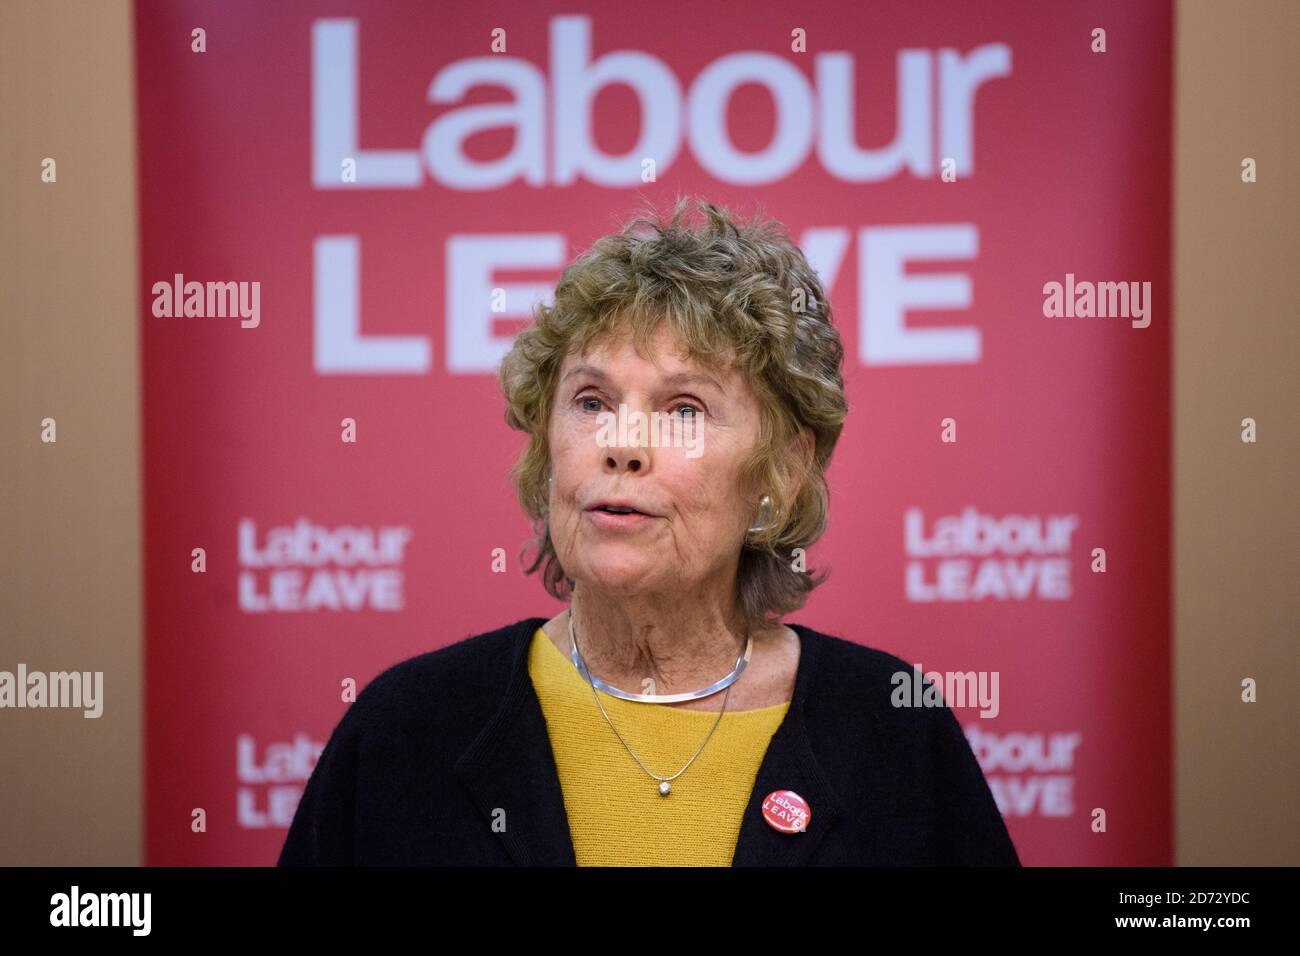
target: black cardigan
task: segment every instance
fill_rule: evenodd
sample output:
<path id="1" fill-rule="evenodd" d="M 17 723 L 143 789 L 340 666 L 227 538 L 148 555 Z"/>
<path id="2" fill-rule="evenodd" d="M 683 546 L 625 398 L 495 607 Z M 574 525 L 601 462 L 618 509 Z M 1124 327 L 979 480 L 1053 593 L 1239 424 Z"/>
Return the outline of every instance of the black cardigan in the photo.
<path id="1" fill-rule="evenodd" d="M 575 856 L 547 727 L 527 667 L 530 640 L 546 619 L 536 616 L 413 658 L 386 669 L 364 689 L 336 726 L 306 786 L 278 861 L 280 865 L 575 865 Z M 802 644 L 791 706 L 765 752 L 740 830 L 732 865 L 1021 865 L 985 778 L 953 712 L 946 707 L 893 708 L 891 674 L 913 669 L 898 657 L 791 623 Z M 772 829 L 761 816 L 762 799 L 773 790 L 793 790 L 808 802 L 812 815 L 806 833 L 784 834 Z"/>

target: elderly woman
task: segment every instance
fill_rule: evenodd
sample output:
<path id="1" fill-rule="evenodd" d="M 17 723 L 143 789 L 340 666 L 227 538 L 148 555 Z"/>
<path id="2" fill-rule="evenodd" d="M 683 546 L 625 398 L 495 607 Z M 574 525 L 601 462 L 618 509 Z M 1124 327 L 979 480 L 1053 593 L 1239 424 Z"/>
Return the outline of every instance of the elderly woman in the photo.
<path id="1" fill-rule="evenodd" d="M 829 497 L 825 473 L 848 410 L 840 367 L 843 355 L 825 291 L 801 252 L 774 222 L 736 223 L 723 209 L 702 203 L 703 224 L 692 232 L 681 200 L 671 219 L 636 219 L 574 262 L 499 368 L 509 423 L 529 436 L 513 480 L 538 533 L 535 561 L 548 592 L 569 606 L 555 618 L 528 618 L 395 665 L 370 683 L 337 726 L 306 786 L 279 864 L 621 865 L 1020 864 L 1005 826 L 959 723 L 947 707 L 893 707 L 894 675 L 912 672 L 902 659 L 798 624 L 780 624 L 823 581 L 806 568 L 806 551 L 827 527 Z"/>

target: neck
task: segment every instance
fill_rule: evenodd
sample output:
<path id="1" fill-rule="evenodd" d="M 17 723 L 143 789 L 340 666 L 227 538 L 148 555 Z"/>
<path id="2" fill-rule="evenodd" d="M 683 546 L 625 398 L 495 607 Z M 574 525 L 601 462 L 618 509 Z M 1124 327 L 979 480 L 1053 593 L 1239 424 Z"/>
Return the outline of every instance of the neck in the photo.
<path id="1" fill-rule="evenodd" d="M 681 598 L 658 601 L 642 597 L 628 598 L 585 589 L 579 584 L 575 589 L 569 611 L 579 650 L 591 674 L 621 689 L 640 693 L 673 694 L 694 690 L 717 681 L 730 672 L 745 647 L 746 631 L 742 616 L 719 601 L 703 602 Z M 568 620 L 564 622 L 565 644 L 568 648 Z"/>

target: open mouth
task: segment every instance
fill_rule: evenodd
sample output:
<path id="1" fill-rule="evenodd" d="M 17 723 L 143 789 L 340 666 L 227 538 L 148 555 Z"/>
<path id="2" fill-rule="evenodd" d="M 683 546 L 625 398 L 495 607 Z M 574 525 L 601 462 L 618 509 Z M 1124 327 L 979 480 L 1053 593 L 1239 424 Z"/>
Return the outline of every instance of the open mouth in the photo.
<path id="1" fill-rule="evenodd" d="M 656 515 L 641 511 L 626 502 L 609 503 L 605 502 L 591 506 L 586 512 L 597 526 L 607 529 L 627 529 L 644 527 L 649 522 L 656 518 Z"/>

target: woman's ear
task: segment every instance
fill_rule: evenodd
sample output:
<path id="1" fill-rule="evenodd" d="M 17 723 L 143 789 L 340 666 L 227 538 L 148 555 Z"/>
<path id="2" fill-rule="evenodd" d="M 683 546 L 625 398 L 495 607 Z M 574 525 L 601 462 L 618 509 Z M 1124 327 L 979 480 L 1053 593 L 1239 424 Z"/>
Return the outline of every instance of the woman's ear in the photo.
<path id="1" fill-rule="evenodd" d="M 787 473 L 789 477 L 798 482 L 801 490 L 804 483 L 808 481 L 813 472 L 815 457 L 815 436 L 810 426 L 802 426 L 797 434 L 792 437 L 787 446 L 789 453 L 789 460 L 799 463 L 796 467 L 788 469 Z"/>
<path id="2" fill-rule="evenodd" d="M 799 457 L 803 464 L 804 474 L 810 474 L 813 470 L 815 459 L 815 436 L 811 428 L 805 425 L 801 429 L 799 435 L 795 438 L 794 446 Z"/>

